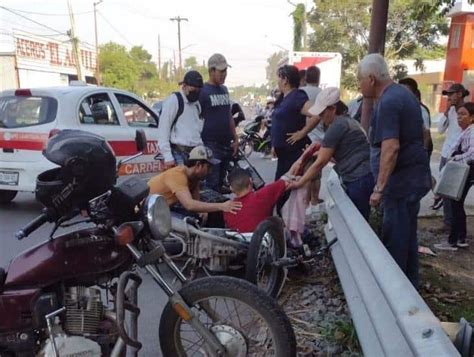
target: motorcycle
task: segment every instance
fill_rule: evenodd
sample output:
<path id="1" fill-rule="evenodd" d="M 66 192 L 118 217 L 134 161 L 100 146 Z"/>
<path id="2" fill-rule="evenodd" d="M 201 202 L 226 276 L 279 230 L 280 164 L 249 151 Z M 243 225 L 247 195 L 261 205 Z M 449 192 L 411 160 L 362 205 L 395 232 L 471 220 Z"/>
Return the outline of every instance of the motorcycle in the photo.
<path id="1" fill-rule="evenodd" d="M 276 302 L 253 285 L 243 280 L 227 277 L 204 278 L 189 282 L 165 252 L 163 241 L 171 232 L 171 215 L 165 200 L 157 195 L 148 195 L 148 187 L 142 180 L 132 177 L 101 192 L 86 178 L 82 159 L 77 156 L 63 160 L 66 166 L 47 171 L 38 177 L 37 197 L 48 204 L 42 213 L 18 232 L 15 237 L 22 240 L 47 222 L 55 223 L 48 240 L 16 256 L 11 262 L 7 270 L 0 269 L 0 356 L 59 356 L 76 355 L 99 356 L 122 356 L 127 350 L 136 354 L 142 346 L 136 329 L 140 309 L 137 302 L 142 272 L 147 272 L 170 299 L 162 312 L 158 330 L 161 349 L 164 356 L 263 356 L 269 354 L 277 356 L 296 356 L 296 345 L 294 332 L 288 319 Z M 90 143 L 100 138 L 100 154 L 108 150 L 106 140 L 94 134 L 64 130 L 52 137 L 45 152 L 59 145 L 60 141 L 71 132 L 69 139 L 75 143 L 74 150 L 84 150 L 91 160 L 95 160 L 89 149 Z M 160 272 L 161 264 L 165 264 L 184 287 L 176 291 Z M 79 228 L 65 234 L 53 236 L 58 228 L 87 222 L 93 227 Z M 143 151 L 146 141 L 140 132 L 137 138 L 138 151 Z M 49 155 L 49 159 L 58 164 L 57 156 Z M 80 190 L 80 182 L 89 184 Z M 39 190 L 40 182 L 47 194 Z M 75 176 L 73 180 L 67 181 L 70 174 Z M 60 190 L 55 184 L 61 179 Z M 122 162 L 138 157 L 140 153 Z M 84 218 L 74 220 L 79 215 Z"/>
<path id="2" fill-rule="evenodd" d="M 267 120 L 263 115 L 259 115 L 252 122 L 245 125 L 243 130 L 243 134 L 239 138 L 239 144 L 240 150 L 244 153 L 246 157 L 249 157 L 254 151 L 263 153 L 263 155 L 269 155 L 271 151 L 271 142 L 270 137 L 271 123 L 267 122 L 265 126 L 265 132 L 260 132 L 261 128 L 261 124 L 262 120 Z"/>

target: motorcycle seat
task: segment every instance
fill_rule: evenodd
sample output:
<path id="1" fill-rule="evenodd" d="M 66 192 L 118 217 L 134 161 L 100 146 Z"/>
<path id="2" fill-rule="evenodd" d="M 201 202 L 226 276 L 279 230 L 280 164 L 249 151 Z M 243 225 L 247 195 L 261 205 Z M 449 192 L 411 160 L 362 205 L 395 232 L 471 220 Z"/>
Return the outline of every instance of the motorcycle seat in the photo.
<path id="1" fill-rule="evenodd" d="M 6 279 L 6 273 L 4 269 L 2 268 L 0 268 L 0 293 L 3 292 L 4 283 Z"/>

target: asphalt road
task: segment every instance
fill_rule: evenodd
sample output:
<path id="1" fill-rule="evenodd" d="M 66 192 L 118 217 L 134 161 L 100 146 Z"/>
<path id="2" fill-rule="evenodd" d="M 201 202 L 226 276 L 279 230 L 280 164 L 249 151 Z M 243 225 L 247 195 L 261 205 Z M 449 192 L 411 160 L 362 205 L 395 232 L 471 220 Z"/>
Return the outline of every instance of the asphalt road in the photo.
<path id="1" fill-rule="evenodd" d="M 0 267 L 7 268 L 10 260 L 23 251 L 48 239 L 52 226 L 51 224 L 45 225 L 25 239 L 19 242 L 15 237 L 15 232 L 39 214 L 42 208 L 41 204 L 36 202 L 32 193 L 20 193 L 14 201 L 9 205 L 0 207 Z M 142 312 L 139 319 L 139 331 L 140 339 L 144 346 L 140 353 L 141 356 L 161 356 L 158 338 L 158 329 L 161 312 L 167 301 L 166 296 L 154 282 L 149 275 L 145 274 L 141 274 L 144 279 L 143 283 L 139 291 L 139 305 Z M 267 183 L 272 180 L 275 170 L 276 162 L 267 159 L 263 160 L 257 155 L 253 155 L 252 160 Z M 68 231 L 66 230 L 58 230 L 57 234 Z"/>

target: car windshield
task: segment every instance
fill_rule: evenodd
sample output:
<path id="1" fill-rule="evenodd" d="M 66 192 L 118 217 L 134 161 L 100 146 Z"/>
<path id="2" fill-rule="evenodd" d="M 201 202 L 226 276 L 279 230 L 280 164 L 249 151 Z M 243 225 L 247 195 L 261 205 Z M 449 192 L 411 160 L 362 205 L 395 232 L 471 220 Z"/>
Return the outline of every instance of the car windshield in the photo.
<path id="1" fill-rule="evenodd" d="M 0 98 L 0 128 L 14 128 L 25 127 L 44 124 L 54 121 L 57 113 L 57 101 L 53 98 L 48 97 L 30 96 L 26 97 L 22 96 L 5 96 Z"/>

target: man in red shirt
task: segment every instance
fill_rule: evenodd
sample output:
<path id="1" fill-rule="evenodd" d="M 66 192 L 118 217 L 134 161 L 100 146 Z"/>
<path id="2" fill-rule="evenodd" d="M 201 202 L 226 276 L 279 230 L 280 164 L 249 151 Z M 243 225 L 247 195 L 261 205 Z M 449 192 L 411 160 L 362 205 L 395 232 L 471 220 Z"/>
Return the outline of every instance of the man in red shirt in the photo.
<path id="1" fill-rule="evenodd" d="M 227 228 L 234 229 L 241 233 L 252 232 L 255 230 L 258 224 L 267 218 L 272 215 L 273 207 L 286 190 L 288 183 L 281 179 L 265 186 L 257 191 L 253 191 L 251 175 L 245 170 L 240 168 L 236 168 L 229 174 L 229 182 L 232 190 L 237 197 L 233 200 L 242 203 L 242 209 L 235 214 L 229 214 L 224 211 L 224 218 Z"/>

